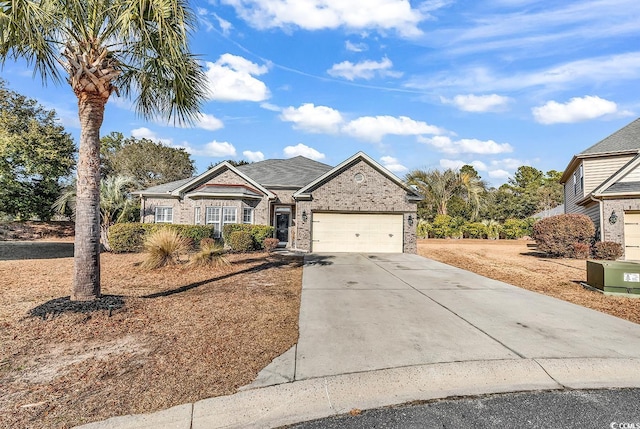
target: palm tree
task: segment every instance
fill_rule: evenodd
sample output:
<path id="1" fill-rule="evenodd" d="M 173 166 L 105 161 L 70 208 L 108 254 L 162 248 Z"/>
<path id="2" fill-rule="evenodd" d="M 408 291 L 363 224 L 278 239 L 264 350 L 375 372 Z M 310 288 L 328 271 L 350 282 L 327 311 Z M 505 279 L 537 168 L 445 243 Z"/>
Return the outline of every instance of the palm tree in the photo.
<path id="1" fill-rule="evenodd" d="M 66 73 L 66 78 L 77 97 L 81 130 L 77 168 L 76 234 L 74 256 L 74 275 L 71 300 L 92 300 L 100 297 L 100 210 L 99 195 L 100 173 L 100 132 L 106 103 L 113 92 L 129 97 L 133 96 L 137 112 L 145 118 L 161 117 L 180 122 L 194 120 L 206 93 L 205 76 L 201 66 L 189 49 L 188 36 L 196 19 L 185 0 L 5 0 L 0 3 L 0 58 L 3 64 L 8 59 L 25 59 L 44 80 L 61 81 L 60 65 Z"/>
<path id="2" fill-rule="evenodd" d="M 461 171 L 458 173 L 459 183 L 465 199 L 472 211 L 471 216 L 471 220 L 475 220 L 478 216 L 481 207 L 482 197 L 486 191 L 486 185 L 478 176 L 466 171 Z"/>
<path id="3" fill-rule="evenodd" d="M 437 214 L 443 215 L 447 215 L 447 206 L 450 199 L 459 192 L 460 184 L 459 175 L 456 171 L 449 169 L 442 171 L 435 169 L 433 170 L 415 170 L 407 174 L 405 180 L 407 184 L 415 186 L 420 194 L 422 194 L 429 205 L 435 206 Z"/>
<path id="4" fill-rule="evenodd" d="M 137 182 L 132 178 L 125 176 L 118 175 L 114 176 L 109 176 L 101 180 L 100 185 L 100 234 L 102 246 L 108 251 L 111 251 L 108 239 L 109 228 L 114 224 L 124 221 L 135 203 L 129 191 L 137 186 Z M 56 200 L 53 205 L 54 211 L 60 214 L 71 212 L 73 218 L 75 218 L 76 212 L 76 185 L 75 183 L 66 188 Z"/>

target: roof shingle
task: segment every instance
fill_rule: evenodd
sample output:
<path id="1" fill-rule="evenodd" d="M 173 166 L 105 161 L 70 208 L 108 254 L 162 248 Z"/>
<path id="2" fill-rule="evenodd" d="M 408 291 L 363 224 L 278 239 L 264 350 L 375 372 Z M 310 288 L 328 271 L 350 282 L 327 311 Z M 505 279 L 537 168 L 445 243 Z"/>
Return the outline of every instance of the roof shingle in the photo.
<path id="1" fill-rule="evenodd" d="M 306 185 L 333 168 L 329 165 L 300 156 L 288 159 L 272 159 L 244 165 L 237 167 L 237 169 L 263 186 L 267 187 L 272 186 L 301 187 Z"/>
<path id="2" fill-rule="evenodd" d="M 599 142 L 581 152 L 579 155 L 591 155 L 603 153 L 623 152 L 632 151 L 640 151 L 640 117 L 634 121 L 610 135 Z"/>

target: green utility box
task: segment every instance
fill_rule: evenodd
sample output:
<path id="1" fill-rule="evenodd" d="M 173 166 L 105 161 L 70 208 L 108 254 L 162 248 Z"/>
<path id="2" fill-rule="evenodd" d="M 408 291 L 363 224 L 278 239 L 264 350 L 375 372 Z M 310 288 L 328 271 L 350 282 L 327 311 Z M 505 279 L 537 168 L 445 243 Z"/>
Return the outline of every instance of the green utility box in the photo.
<path id="1" fill-rule="evenodd" d="M 601 290 L 605 293 L 640 295 L 640 263 L 624 261 L 587 261 L 587 285 Z"/>

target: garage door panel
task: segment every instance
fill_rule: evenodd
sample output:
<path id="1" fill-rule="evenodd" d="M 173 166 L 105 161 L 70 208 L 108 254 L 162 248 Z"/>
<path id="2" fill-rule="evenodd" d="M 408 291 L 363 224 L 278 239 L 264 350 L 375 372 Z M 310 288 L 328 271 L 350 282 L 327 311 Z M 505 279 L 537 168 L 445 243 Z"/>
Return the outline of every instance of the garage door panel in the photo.
<path id="1" fill-rule="evenodd" d="M 625 252 L 625 260 L 640 260 L 640 213 L 626 212 L 624 214 L 624 230 Z"/>
<path id="2" fill-rule="evenodd" d="M 312 223 L 313 252 L 360 252 L 401 253 L 403 244 L 403 214 L 366 214 L 354 213 L 350 214 L 340 213 L 313 213 Z"/>

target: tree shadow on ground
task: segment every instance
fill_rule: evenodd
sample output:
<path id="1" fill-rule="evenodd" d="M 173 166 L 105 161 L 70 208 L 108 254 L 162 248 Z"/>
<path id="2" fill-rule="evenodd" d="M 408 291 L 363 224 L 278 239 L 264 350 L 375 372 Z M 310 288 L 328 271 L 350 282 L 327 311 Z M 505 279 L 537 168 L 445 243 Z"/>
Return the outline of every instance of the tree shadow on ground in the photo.
<path id="1" fill-rule="evenodd" d="M 90 301 L 71 301 L 69 296 L 52 299 L 30 310 L 27 314 L 31 317 L 38 317 L 45 321 L 48 318 L 52 319 L 55 317 L 64 313 L 89 313 L 97 311 L 109 311 L 109 316 L 111 316 L 112 312 L 123 307 L 125 303 L 124 297 L 117 295 L 104 295 L 97 299 Z"/>
<path id="2" fill-rule="evenodd" d="M 330 260 L 335 258 L 335 256 L 329 255 L 324 255 L 313 254 L 304 256 L 304 266 L 312 266 L 316 265 L 323 266 L 335 264 Z"/>
<path id="3" fill-rule="evenodd" d="M 73 257 L 74 253 L 74 242 L 0 242 L 0 261 L 37 259 L 47 259 L 66 258 Z"/>
<path id="4" fill-rule="evenodd" d="M 283 257 L 271 258 L 271 257 L 266 260 L 262 259 L 264 262 L 256 266 L 204 280 L 161 292 L 158 292 L 142 296 L 142 298 L 151 299 L 169 296 L 182 293 L 202 286 L 218 280 L 222 280 L 242 274 L 256 273 L 267 269 L 276 268 L 293 265 L 299 267 L 302 263 L 302 258 L 298 257 Z"/>

